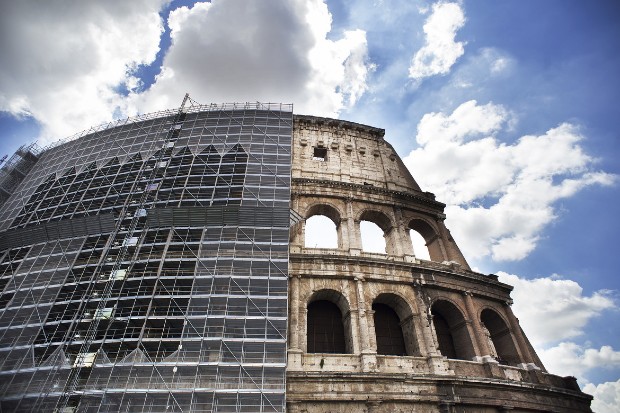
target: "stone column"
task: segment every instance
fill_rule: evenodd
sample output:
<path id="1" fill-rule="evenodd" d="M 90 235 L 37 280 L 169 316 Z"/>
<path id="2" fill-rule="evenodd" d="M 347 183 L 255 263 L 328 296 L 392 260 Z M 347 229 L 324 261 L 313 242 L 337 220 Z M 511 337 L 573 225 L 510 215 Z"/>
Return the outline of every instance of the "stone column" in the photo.
<path id="1" fill-rule="evenodd" d="M 300 308 L 300 291 L 301 275 L 290 275 L 289 285 L 290 295 L 289 310 L 290 314 L 289 325 L 289 340 L 287 352 L 288 354 L 288 361 L 287 366 L 288 370 L 303 370 L 302 363 L 303 351 L 300 345 L 300 341 L 304 336 L 303 331 L 306 330 L 301 327 L 299 319 L 300 311 L 307 311 L 307 307 Z"/>
<path id="2" fill-rule="evenodd" d="M 376 349 L 371 346 L 370 338 L 369 323 L 367 319 L 368 315 L 366 308 L 364 289 L 364 279 L 361 277 L 355 277 L 357 296 L 358 316 L 361 347 L 361 355 L 362 371 L 375 371 L 377 368 Z"/>
<path id="3" fill-rule="evenodd" d="M 299 303 L 300 283 L 301 275 L 290 275 L 290 280 L 291 302 L 289 303 L 290 313 L 290 321 L 289 325 L 290 333 L 290 339 L 289 350 L 301 351 L 299 344 L 299 336 L 300 332 L 299 323 Z"/>
<path id="4" fill-rule="evenodd" d="M 387 254 L 395 257 L 399 257 L 403 256 L 401 246 L 400 236 L 399 229 L 397 225 L 396 225 L 384 232 L 384 236 L 386 248 L 386 252 Z"/>
<path id="5" fill-rule="evenodd" d="M 346 206 L 348 238 L 349 251 L 351 255 L 359 255 L 362 250 L 361 239 L 361 235 L 360 231 L 359 222 L 354 219 L 354 214 L 352 202 L 349 198 L 346 202 Z"/>
<path id="6" fill-rule="evenodd" d="M 493 358 L 487 340 L 486 335 L 484 333 L 476 312 L 472 297 L 474 295 L 469 291 L 463 292 L 466 310 L 468 319 L 471 321 L 471 325 L 474 332 L 474 337 L 472 337 L 472 341 L 477 351 L 477 355 L 474 359 L 475 361 L 496 362 Z"/>
<path id="7" fill-rule="evenodd" d="M 438 349 L 438 345 L 435 340 L 432 323 L 432 319 L 430 315 L 430 308 L 428 308 L 422 296 L 421 285 L 414 285 L 414 290 L 416 298 L 416 305 L 418 308 L 418 323 L 420 326 L 419 333 L 421 337 L 420 344 L 420 348 L 425 350 L 424 356 L 441 356 L 441 355 Z"/>
<path id="8" fill-rule="evenodd" d="M 369 334 L 369 347 L 375 354 L 377 351 L 376 334 L 376 330 L 374 320 L 374 310 L 370 309 L 366 310 L 365 309 L 367 326 Z"/>
<path id="9" fill-rule="evenodd" d="M 412 307 L 412 311 L 411 320 L 413 325 L 413 329 L 415 333 L 413 338 L 416 342 L 415 346 L 416 346 L 419 354 L 413 354 L 428 357 L 430 350 L 428 346 L 427 334 L 431 332 L 425 332 L 425 328 L 426 313 L 424 307 L 420 307 L 418 294 L 414 286 L 414 299 L 411 303 Z"/>
<path id="10" fill-rule="evenodd" d="M 420 344 L 421 349 L 426 347 L 426 354 L 422 354 L 427 357 L 427 363 L 431 372 L 440 375 L 452 375 L 455 373 L 449 368 L 449 363 L 440 352 L 435 333 L 429 306 L 427 306 L 422 289 L 422 285 L 418 284 L 414 284 L 414 288 L 416 299 L 416 303 L 419 308 L 419 318 L 421 326 L 420 333 L 422 340 Z"/>
<path id="11" fill-rule="evenodd" d="M 291 237 L 290 248 L 291 252 L 296 253 L 301 252 L 301 248 L 305 247 L 305 218 L 300 221 L 291 228 Z M 291 201 L 292 199 L 292 209 L 297 212 L 299 208 L 299 196 L 296 194 L 292 194 Z"/>
<path id="12" fill-rule="evenodd" d="M 398 236 L 397 241 L 400 245 L 400 250 L 401 254 L 405 257 L 409 257 L 414 258 L 414 253 L 413 248 L 410 236 L 408 234 L 408 229 L 403 221 L 402 210 L 398 207 L 394 207 L 395 217 L 395 227 L 397 231 Z"/>
<path id="13" fill-rule="evenodd" d="M 294 238 L 294 244 L 293 246 L 300 249 L 305 247 L 305 232 L 306 220 L 304 219 L 297 224 L 296 232 Z"/>
<path id="14" fill-rule="evenodd" d="M 479 341 L 473 326 L 473 323 L 469 317 L 464 323 L 464 328 L 466 328 L 473 348 L 473 353 L 472 360 L 476 361 L 481 352 L 479 345 Z M 458 346 L 458 341 L 455 339 L 455 346 Z"/>
<path id="15" fill-rule="evenodd" d="M 306 339 L 305 341 L 298 341 L 298 345 L 299 345 L 302 353 L 305 352 L 307 353 L 307 327 L 308 314 L 308 310 L 306 306 L 299 310 L 303 313 L 303 323 L 297 325 L 299 326 L 298 330 L 298 336 L 299 336 Z"/>
<path id="16" fill-rule="evenodd" d="M 343 322 L 345 329 L 345 336 L 350 330 L 350 349 L 352 354 L 359 354 L 361 351 L 361 346 L 362 346 L 359 333 L 360 329 L 359 324 L 359 312 L 357 308 L 351 308 L 348 313 L 343 315 Z"/>
<path id="17" fill-rule="evenodd" d="M 350 226 L 350 218 L 346 217 L 341 217 L 337 227 L 338 243 L 338 248 L 347 251 L 350 249 L 350 242 L 351 234 L 349 226 Z"/>
<path id="18" fill-rule="evenodd" d="M 388 218 L 392 224 L 391 227 L 386 229 L 383 234 L 385 242 L 386 249 L 386 253 L 391 256 L 396 257 L 403 257 L 402 249 L 402 245 L 400 229 L 400 221 L 397 215 L 393 212 L 392 216 Z"/>
<path id="19" fill-rule="evenodd" d="M 470 268 L 468 264 L 449 231 L 442 220 L 437 222 L 439 228 L 441 233 L 442 247 L 445 254 L 447 258 L 447 260 L 456 262 L 460 264 L 464 268 L 469 270 Z"/>
<path id="20" fill-rule="evenodd" d="M 363 281 L 364 281 L 362 277 L 355 277 L 357 297 L 359 323 L 360 333 L 361 349 L 362 353 L 368 352 L 372 352 L 370 345 L 369 337 L 368 324 L 366 318 L 366 311 L 364 289 Z"/>
<path id="21" fill-rule="evenodd" d="M 520 325 L 517 319 L 514 315 L 510 306 L 512 303 L 506 302 L 506 313 L 510 326 L 510 330 L 518 345 L 517 349 L 522 360 L 524 364 L 528 365 L 527 368 L 539 368 L 535 364 L 535 360 L 530 353 L 529 348 L 521 330 Z"/>
<path id="22" fill-rule="evenodd" d="M 445 260 L 449 260 L 449 256 L 448 255 L 445 247 L 443 238 L 440 236 L 436 238 L 437 239 L 433 242 L 437 242 L 437 246 L 438 245 L 442 255 L 444 261 Z"/>

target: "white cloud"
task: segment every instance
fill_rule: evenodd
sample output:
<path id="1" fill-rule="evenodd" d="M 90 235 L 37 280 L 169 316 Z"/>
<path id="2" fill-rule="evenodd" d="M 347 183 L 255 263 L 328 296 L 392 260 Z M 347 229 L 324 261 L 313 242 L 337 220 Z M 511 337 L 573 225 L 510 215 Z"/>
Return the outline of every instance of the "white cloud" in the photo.
<path id="1" fill-rule="evenodd" d="M 563 342 L 551 348 L 542 350 L 538 350 L 538 354 L 548 371 L 554 374 L 565 376 L 574 376 L 583 382 L 587 382 L 587 375 L 590 370 L 599 368 L 612 369 L 616 369 L 620 368 L 620 351 L 615 351 L 611 346 L 603 346 L 599 349 L 587 348 L 572 342 Z"/>
<path id="2" fill-rule="evenodd" d="M 433 92 L 439 95 L 443 95 L 449 98 L 453 98 L 461 92 L 457 89 L 472 88 L 479 95 L 484 93 L 483 91 L 486 83 L 494 80 L 498 81 L 501 79 L 505 81 L 514 73 L 517 67 L 517 61 L 510 55 L 502 50 L 494 48 L 481 48 L 468 56 L 451 75 L 447 82 L 439 89 Z"/>
<path id="3" fill-rule="evenodd" d="M 202 103 L 260 101 L 294 103 L 296 112 L 331 116 L 336 116 L 341 109 L 354 104 L 367 89 L 366 79 L 373 66 L 368 61 L 365 31 L 358 30 L 345 31 L 339 40 L 326 39 L 331 29 L 331 16 L 324 2 L 319 0 L 305 1 L 267 0 L 249 3 L 242 0 L 216 0 L 209 4 L 196 4 L 193 8 L 182 7 L 171 12 L 169 18 L 172 40 L 172 44 L 164 60 L 161 74 L 148 92 L 132 96 L 138 110 L 145 111 L 177 106 L 185 92 L 189 92 L 193 99 Z"/>
<path id="4" fill-rule="evenodd" d="M 583 294 L 583 288 L 575 281 L 561 279 L 554 277 L 539 278 L 531 280 L 520 278 L 516 275 L 498 272 L 499 280 L 515 287 L 511 295 L 514 301 L 513 310 L 530 341 L 538 347 L 576 337 L 583 334 L 584 328 L 591 319 L 599 315 L 605 310 L 615 308 L 614 302 L 610 296 L 609 292 L 604 290 L 598 291 L 589 296 Z M 588 361 L 592 362 L 596 359 L 593 354 L 588 353 Z M 568 347 L 560 345 L 557 351 L 566 351 Z M 543 360 L 546 365 L 550 360 L 539 354 Z M 554 369 L 547 365 L 548 370 L 555 373 Z M 608 354 L 607 349 L 603 353 Z"/>
<path id="5" fill-rule="evenodd" d="M 440 201 L 447 203 L 448 224 L 467 257 L 475 259 L 490 255 L 497 261 L 522 259 L 534 249 L 542 231 L 556 216 L 554 205 L 560 199 L 570 197 L 583 188 L 594 184 L 611 185 L 615 180 L 616 176 L 593 170 L 594 159 L 587 155 L 579 144 L 583 137 L 575 125 L 564 123 L 540 135 L 523 136 L 513 144 L 502 143 L 495 136 L 504 129 L 509 128 L 514 119 L 513 115 L 502 106 L 491 103 L 479 105 L 473 99 L 457 107 L 452 114 L 432 113 L 425 114 L 419 123 L 416 140 L 420 146 L 403 159 L 422 188 L 435 193 Z"/>
<path id="6" fill-rule="evenodd" d="M 122 103 L 117 87 L 137 87 L 137 80 L 132 74 L 139 65 L 148 64 L 155 59 L 163 27 L 158 12 L 164 1 L 137 0 L 133 1 L 116 0 L 103 2 L 37 2 L 31 1 L 5 2 L 0 13 L 0 48 L 2 55 L 0 62 L 0 110 L 16 115 L 31 115 L 43 125 L 43 138 L 61 138 L 85 128 L 111 119 L 114 111 Z"/>
<path id="7" fill-rule="evenodd" d="M 141 91 L 142 86 L 135 69 L 153 62 L 158 52 L 163 25 L 158 13 L 167 1 L 138 0 L 130 2 L 117 0 L 102 3 L 84 2 L 65 4 L 27 1 L 7 3 L 0 14 L 0 49 L 4 53 L 0 62 L 0 109 L 16 116 L 31 116 L 43 125 L 43 141 L 65 137 L 88 127 L 112 120 L 113 116 L 126 116 L 178 106 L 185 92 L 201 103 L 264 101 L 294 103 L 296 112 L 336 117 L 341 109 L 353 106 L 367 90 L 367 77 L 374 67 L 368 60 L 366 34 L 361 30 L 347 30 L 336 40 L 326 39 L 331 27 L 331 15 L 322 0 L 301 1 L 267 0 L 249 3 L 241 0 L 218 0 L 175 9 L 169 14 L 172 41 L 154 85 L 146 92 Z"/>
<path id="8" fill-rule="evenodd" d="M 455 42 L 456 33 L 465 23 L 465 15 L 459 4 L 440 2 L 433 5 L 431 14 L 426 21 L 423 27 L 425 35 L 425 45 L 415 53 L 409 68 L 409 77 L 416 80 L 435 75 L 448 73 L 459 57 L 464 54 L 464 42 Z"/>
<path id="9" fill-rule="evenodd" d="M 490 69 L 491 73 L 496 74 L 502 73 L 508 69 L 511 63 L 511 61 L 510 60 L 505 58 L 500 57 L 492 61 Z"/>
<path id="10" fill-rule="evenodd" d="M 607 383 L 597 386 L 590 384 L 590 375 L 602 369 L 620 371 L 620 352 L 607 345 L 597 348 L 591 348 L 589 344 L 579 344 L 567 340 L 583 335 L 589 321 L 608 310 L 616 311 L 617 307 L 611 297 L 611 291 L 602 290 L 584 296 L 582 287 L 574 281 L 561 279 L 557 276 L 528 280 L 503 272 L 498 272 L 499 280 L 515 287 L 511 295 L 514 300 L 512 308 L 528 338 L 534 346 L 538 355 L 549 373 L 561 376 L 575 376 L 581 384 L 586 384 L 583 391 L 595 395 L 595 400 L 592 405 L 594 412 L 616 412 L 608 409 L 613 406 L 618 407 L 620 401 L 617 391 L 619 387 L 617 383 Z"/>
<path id="11" fill-rule="evenodd" d="M 613 382 L 607 382 L 596 385 L 589 383 L 583 389 L 583 391 L 594 396 L 594 399 L 591 406 L 593 411 L 597 413 L 617 413 L 620 409 L 620 380 Z"/>
<path id="12" fill-rule="evenodd" d="M 474 100 L 463 103 L 452 114 L 448 116 L 439 113 L 433 113 L 427 114 L 423 117 L 418 126 L 418 133 L 416 138 L 419 144 L 439 144 L 452 142 L 456 143 L 460 143 L 464 141 L 466 137 L 486 135 L 496 132 L 501 128 L 507 117 L 507 113 L 504 108 L 498 105 L 489 104 L 479 106 Z"/>

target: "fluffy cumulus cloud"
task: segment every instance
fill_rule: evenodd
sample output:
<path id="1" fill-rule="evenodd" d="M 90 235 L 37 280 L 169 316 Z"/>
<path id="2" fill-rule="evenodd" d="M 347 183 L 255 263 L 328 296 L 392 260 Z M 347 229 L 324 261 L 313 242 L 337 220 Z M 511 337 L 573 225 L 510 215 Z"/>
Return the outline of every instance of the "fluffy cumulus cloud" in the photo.
<path id="1" fill-rule="evenodd" d="M 192 8 L 182 7 L 171 12 L 168 21 L 171 30 L 172 44 L 164 59 L 162 70 L 155 83 L 146 93 L 133 96 L 137 111 L 147 111 L 178 105 L 184 93 L 189 92 L 193 99 L 203 103 L 262 101 L 294 103 L 296 112 L 333 116 L 340 110 L 355 103 L 366 90 L 366 79 L 373 66 L 368 61 L 365 31 L 357 30 L 345 31 L 340 39 L 334 40 L 326 38 L 331 29 L 331 16 L 324 2 L 319 0 L 303 1 L 267 0 L 248 3 L 242 0 L 215 0 L 210 3 L 197 3 Z"/>
<path id="2" fill-rule="evenodd" d="M 597 385 L 590 383 L 591 375 L 601 370 L 620 371 L 620 352 L 607 345 L 594 349 L 588 343 L 580 344 L 569 340 L 583 335 L 589 321 L 607 311 L 616 311 L 617 307 L 609 291 L 601 290 L 585 296 L 580 285 L 573 281 L 561 279 L 557 276 L 527 280 L 512 274 L 498 272 L 499 281 L 515 286 L 511 295 L 514 299 L 513 310 L 526 334 L 537 349 L 537 353 L 548 371 L 559 376 L 576 376 L 584 391 L 595 396 L 591 408 L 598 413 L 615 413 L 620 405 L 620 382 L 608 382 Z"/>
<path id="3" fill-rule="evenodd" d="M 0 64 L 0 110 L 19 116 L 31 116 L 43 126 L 43 138 L 62 138 L 94 125 L 120 117 L 178 106 L 185 92 L 201 103 L 261 101 L 294 103 L 296 112 L 332 116 L 355 103 L 367 90 L 367 78 L 373 67 L 368 58 L 366 36 L 363 30 L 345 30 L 338 39 L 326 38 L 331 29 L 331 15 L 322 0 L 269 0 L 250 2 L 239 0 L 217 0 L 174 9 L 168 17 L 172 43 L 166 54 L 154 84 L 146 92 L 137 74 L 140 67 L 151 65 L 157 56 L 164 27 L 159 13 L 168 1 L 137 0 L 132 2 L 112 0 L 104 2 L 4 2 L 0 11 L 0 50 L 4 51 Z"/>
<path id="4" fill-rule="evenodd" d="M 409 77 L 418 81 L 424 78 L 436 75 L 446 74 L 455 63 L 464 53 L 464 43 L 455 41 L 456 33 L 465 23 L 465 15 L 459 4 L 453 3 L 440 2 L 432 5 L 432 10 L 423 27 L 425 38 L 425 44 L 414 55 L 409 68 Z"/>
<path id="5" fill-rule="evenodd" d="M 589 348 L 570 342 L 564 342 L 547 350 L 539 350 L 538 354 L 545 364 L 546 368 L 554 374 L 576 376 L 580 383 L 585 384 L 581 389 L 585 392 L 591 394 L 594 398 L 591 406 L 593 411 L 597 413 L 616 413 L 620 407 L 620 380 L 613 382 L 605 382 L 597 384 L 589 382 L 588 377 L 590 372 L 602 369 L 616 371 L 620 370 L 620 351 L 615 351 L 611 346 L 603 346 L 599 349 Z"/>
<path id="6" fill-rule="evenodd" d="M 593 411 L 597 413 L 617 413 L 620 406 L 620 380 L 613 382 L 608 382 L 596 385 L 588 383 L 583 389 L 585 392 L 595 396 L 591 406 Z"/>
<path id="7" fill-rule="evenodd" d="M 598 316 L 603 311 L 616 307 L 609 291 L 602 290 L 589 295 L 584 295 L 582 287 L 576 282 L 555 277 L 538 278 L 530 280 L 521 278 L 516 275 L 498 272 L 499 280 L 515 287 L 511 295 L 514 300 L 513 310 L 517 316 L 529 339 L 536 346 L 543 346 L 579 336 L 583 333 L 583 329 L 592 318 Z"/>
<path id="8" fill-rule="evenodd" d="M 446 213 L 450 221 L 449 225 L 467 256 L 475 259 L 490 255 L 495 261 L 523 259 L 534 249 L 542 231 L 556 216 L 554 205 L 560 199 L 570 197 L 585 187 L 594 184 L 611 185 L 616 176 L 594 170 L 594 159 L 585 153 L 579 143 L 583 138 L 575 124 L 564 123 L 541 134 L 524 136 L 512 144 L 501 143 L 495 136 L 504 129 L 509 129 L 514 119 L 510 112 L 500 105 L 490 103 L 482 105 L 472 100 L 462 104 L 450 114 L 430 113 L 424 115 L 418 125 L 416 138 L 420 147 L 410 153 L 404 160 L 423 189 L 435 192 L 439 200 L 447 203 Z"/>
<path id="9" fill-rule="evenodd" d="M 149 64 L 155 59 L 163 26 L 158 13 L 164 1 L 138 0 L 129 2 L 122 0 L 112 0 L 104 2 L 81 2 L 65 1 L 45 2 L 23 1 L 3 2 L 0 11 L 0 49 L 3 53 L 0 62 L 0 110 L 19 116 L 23 115 L 32 116 L 42 124 L 44 137 L 60 138 L 92 125 L 112 119 L 113 113 L 122 107 L 122 95 L 117 90 L 139 86 L 139 82 L 133 74 L 140 65 Z"/>
<path id="10" fill-rule="evenodd" d="M 616 369 L 620 368 L 620 351 L 615 351 L 611 346 L 603 346 L 599 349 L 587 348 L 572 342 L 563 342 L 551 348 L 537 351 L 544 363 L 547 370 L 555 374 L 565 376 L 569 375 L 575 376 L 582 381 L 587 382 L 587 377 L 588 371 L 598 368 L 611 369 Z"/>

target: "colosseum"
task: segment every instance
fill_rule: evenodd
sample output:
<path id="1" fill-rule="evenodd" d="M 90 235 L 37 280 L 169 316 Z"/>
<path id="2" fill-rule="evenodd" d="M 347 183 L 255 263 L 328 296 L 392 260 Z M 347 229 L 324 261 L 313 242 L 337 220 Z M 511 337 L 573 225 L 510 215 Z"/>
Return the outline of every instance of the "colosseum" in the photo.
<path id="1" fill-rule="evenodd" d="M 0 412 L 178 412 L 403 413 L 590 412 L 591 397 L 581 392 L 574 378 L 547 373 L 511 310 L 510 288 L 495 277 L 472 271 L 445 225 L 444 204 L 420 188 L 385 137 L 383 129 L 335 119 L 293 114 L 292 105 L 251 103 L 184 107 L 115 122 L 92 129 L 45 149 L 24 145 L 0 170 Z M 369 250 L 362 234 L 366 225 L 377 229 L 384 250 Z M 321 237 L 335 242 L 330 248 L 313 245 L 306 236 L 322 218 Z"/>

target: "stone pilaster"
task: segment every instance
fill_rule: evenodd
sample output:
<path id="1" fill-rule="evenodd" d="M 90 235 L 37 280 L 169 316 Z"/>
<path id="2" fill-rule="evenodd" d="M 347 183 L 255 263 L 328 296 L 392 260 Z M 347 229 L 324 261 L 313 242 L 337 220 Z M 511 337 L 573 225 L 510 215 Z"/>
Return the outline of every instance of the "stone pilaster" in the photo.
<path id="1" fill-rule="evenodd" d="M 492 353 L 486 340 L 486 336 L 483 332 L 481 322 L 477 316 L 477 312 L 473 302 L 473 294 L 469 291 L 464 291 L 463 295 L 468 318 L 471 322 L 471 326 L 475 335 L 472 336 L 472 341 L 477 349 L 477 356 L 473 358 L 475 361 L 496 362 L 491 353 Z"/>
<path id="2" fill-rule="evenodd" d="M 349 251 L 351 255 L 358 255 L 362 252 L 361 238 L 360 225 L 359 221 L 354 219 L 354 213 L 353 206 L 351 200 L 347 200 L 346 205 L 347 222 Z"/>
<path id="3" fill-rule="evenodd" d="M 361 347 L 362 369 L 365 371 L 372 371 L 376 370 L 376 349 L 371 346 L 370 338 L 369 323 L 367 319 L 368 315 L 366 308 L 366 297 L 364 285 L 364 280 L 361 276 L 355 278 L 357 296 L 358 310 L 358 315 Z"/>
<path id="4" fill-rule="evenodd" d="M 299 315 L 300 301 L 299 297 L 300 293 L 301 276 L 297 275 L 290 275 L 289 285 L 291 301 L 289 304 L 290 311 L 289 330 L 290 343 L 289 344 L 289 350 L 302 351 L 299 345 L 300 337 Z"/>
<path id="5" fill-rule="evenodd" d="M 401 208 L 394 208 L 395 218 L 395 228 L 397 232 L 398 237 L 397 238 L 400 245 L 400 251 L 402 255 L 410 261 L 414 257 L 414 253 L 412 244 L 411 239 L 408 233 L 408 229 L 406 224 L 403 220 L 403 217 Z"/>
<path id="6" fill-rule="evenodd" d="M 517 349 L 522 360 L 524 365 L 529 369 L 536 369 L 540 366 L 536 366 L 534 358 L 530 355 L 529 347 L 524 337 L 518 321 L 509 305 L 512 303 L 506 303 L 506 314 L 510 325 L 510 329 L 513 336 L 518 344 Z"/>

